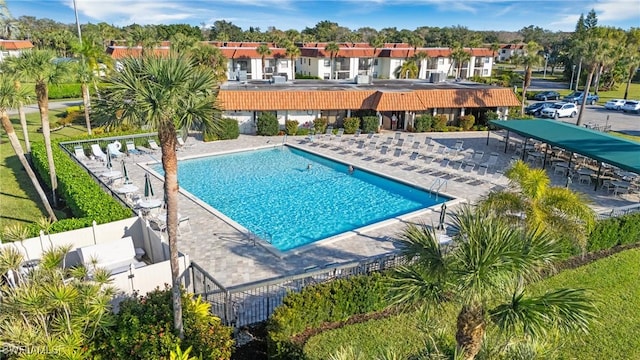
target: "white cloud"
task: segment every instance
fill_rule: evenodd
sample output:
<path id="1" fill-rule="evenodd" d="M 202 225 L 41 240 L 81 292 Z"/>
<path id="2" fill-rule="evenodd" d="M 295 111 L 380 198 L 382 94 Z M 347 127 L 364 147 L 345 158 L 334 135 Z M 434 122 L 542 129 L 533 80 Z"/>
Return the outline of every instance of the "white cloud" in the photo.
<path id="1" fill-rule="evenodd" d="M 640 3 L 636 0 L 605 0 L 594 3 L 593 6 L 600 24 L 601 21 L 603 26 L 607 23 L 614 23 L 621 20 L 632 19 L 636 19 L 639 26 L 640 26 Z"/>

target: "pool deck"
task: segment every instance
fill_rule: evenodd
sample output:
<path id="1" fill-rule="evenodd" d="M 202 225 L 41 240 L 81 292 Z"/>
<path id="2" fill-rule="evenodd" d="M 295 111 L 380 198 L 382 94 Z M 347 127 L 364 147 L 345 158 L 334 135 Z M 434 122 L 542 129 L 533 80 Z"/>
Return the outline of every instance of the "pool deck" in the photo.
<path id="1" fill-rule="evenodd" d="M 210 208 L 181 191 L 179 199 L 179 214 L 189 217 L 191 232 L 183 224 L 178 246 L 180 251 L 189 255 L 192 260 L 205 269 L 219 282 L 228 288 L 285 275 L 298 274 L 310 269 L 363 259 L 396 251 L 398 244 L 391 239 L 401 232 L 408 222 L 431 224 L 438 224 L 440 205 L 433 211 L 424 212 L 408 219 L 394 219 L 358 232 L 351 232 L 325 243 L 311 245 L 303 251 L 290 251 L 283 257 L 278 256 L 256 243 L 222 216 L 217 216 Z M 357 169 L 365 169 L 429 189 L 437 178 L 447 174 L 456 176 L 448 180 L 440 191 L 456 198 L 449 204 L 447 212 L 455 211 L 460 203 L 473 202 L 497 187 L 506 185 L 507 179 L 499 173 L 490 173 L 484 176 L 450 168 L 441 168 L 439 164 L 426 165 L 421 158 L 413 162 L 409 160 L 410 144 L 404 147 L 407 154 L 395 159 L 392 152 L 387 157 L 388 161 L 380 162 L 378 150 L 375 160 L 362 150 L 346 152 L 338 147 L 338 142 L 310 143 L 303 137 L 288 137 L 285 143 L 352 165 Z M 185 148 L 177 152 L 178 158 L 183 159 L 212 154 L 220 154 L 243 150 L 281 146 L 283 142 L 283 136 L 269 137 L 241 135 L 238 139 L 205 143 L 190 137 Z M 497 136 L 493 134 L 487 146 L 487 132 L 455 132 L 451 133 L 427 133 L 438 143 L 452 147 L 456 140 L 464 140 L 464 150 L 485 150 L 485 162 L 490 152 L 497 152 L 499 156 L 496 168 L 505 168 L 513 155 L 512 150 L 504 154 L 504 148 L 499 145 Z M 571 187 L 588 195 L 597 210 L 628 205 L 638 202 L 637 196 L 615 197 L 600 190 L 594 192 L 592 186 L 573 183 Z M 160 159 L 160 151 L 152 155 L 138 155 L 125 157 L 130 178 L 139 189 L 144 189 L 144 175 L 147 164 Z M 162 198 L 162 178 L 151 176 L 156 198 Z M 564 179 L 549 172 L 553 185 L 564 185 Z M 423 141 L 426 134 L 416 134 L 417 140 Z M 346 135 L 340 144 L 344 146 L 351 135 Z M 393 132 L 385 132 L 381 137 L 393 136 Z M 119 164 L 121 160 L 114 160 L 114 169 Z M 430 168 L 432 173 L 425 173 L 424 168 Z M 405 138 L 410 133 L 402 133 Z"/>

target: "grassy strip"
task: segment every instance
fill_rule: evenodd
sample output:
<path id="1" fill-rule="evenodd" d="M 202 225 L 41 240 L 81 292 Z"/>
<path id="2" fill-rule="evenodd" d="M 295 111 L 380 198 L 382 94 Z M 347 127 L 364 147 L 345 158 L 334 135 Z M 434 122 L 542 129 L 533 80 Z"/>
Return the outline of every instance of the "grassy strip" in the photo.
<path id="1" fill-rule="evenodd" d="M 540 293 L 551 288 L 568 287 L 587 288 L 591 290 L 596 300 L 600 316 L 598 323 L 592 325 L 590 334 L 579 338 L 567 337 L 560 353 L 561 359 L 633 359 L 640 358 L 640 349 L 637 345 L 637 340 L 640 336 L 640 323 L 637 318 L 640 313 L 640 249 L 631 249 L 594 262 L 579 268 L 564 271 L 531 287 L 531 292 Z M 304 348 L 305 355 L 310 359 L 326 359 L 328 355 L 336 353 L 343 347 L 350 346 L 363 354 L 365 358 L 375 358 L 388 349 L 392 349 L 403 358 L 418 354 L 430 336 L 420 331 L 419 317 L 417 313 L 410 313 L 379 320 L 372 320 L 362 323 L 324 332 L 309 339 Z M 447 309 L 436 319 L 438 327 L 447 336 L 438 339 L 445 342 L 442 347 L 446 349 L 452 346 L 456 313 L 453 308 Z M 429 334 L 437 339 L 439 334 Z"/>

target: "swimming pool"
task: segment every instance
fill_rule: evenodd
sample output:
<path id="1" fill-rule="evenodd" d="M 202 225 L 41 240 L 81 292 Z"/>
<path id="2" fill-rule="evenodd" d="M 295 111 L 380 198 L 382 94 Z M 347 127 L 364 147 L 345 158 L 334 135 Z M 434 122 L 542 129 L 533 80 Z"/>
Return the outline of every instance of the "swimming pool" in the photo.
<path id="1" fill-rule="evenodd" d="M 441 203 L 450 199 L 440 196 L 436 197 L 426 191 L 385 178 L 357 168 L 351 175 L 347 165 L 294 148 L 280 147 L 271 149 L 250 151 L 179 161 L 178 178 L 181 187 L 282 251 L 290 250 L 326 238 Z M 156 165 L 153 170 L 162 173 L 161 165 Z"/>

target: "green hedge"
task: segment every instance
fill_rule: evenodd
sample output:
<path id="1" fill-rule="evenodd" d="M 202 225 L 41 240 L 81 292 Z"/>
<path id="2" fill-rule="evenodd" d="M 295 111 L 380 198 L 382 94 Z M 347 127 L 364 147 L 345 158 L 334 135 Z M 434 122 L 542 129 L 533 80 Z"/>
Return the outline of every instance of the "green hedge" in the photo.
<path id="1" fill-rule="evenodd" d="M 267 343 L 270 358 L 281 359 L 301 358 L 302 352 L 302 344 L 298 344 L 292 341 L 292 337 L 301 333 L 308 329 L 314 329 L 327 322 L 333 322 L 344 321 L 357 314 L 363 314 L 383 310 L 391 304 L 385 297 L 388 292 L 388 284 L 386 275 L 375 273 L 370 275 L 357 276 L 347 279 L 341 279 L 303 289 L 300 293 L 291 293 L 286 296 L 282 305 L 277 308 L 268 320 L 267 329 Z"/>
<path id="2" fill-rule="evenodd" d="M 416 117 L 414 122 L 415 126 L 415 131 L 418 132 L 426 132 L 430 130 L 432 126 L 433 122 L 433 116 L 427 114 L 423 114 Z"/>
<path id="3" fill-rule="evenodd" d="M 60 220 L 54 223 L 51 229 L 52 233 L 60 232 L 90 226 L 94 220 L 99 224 L 125 219 L 133 215 L 130 209 L 122 205 L 100 187 L 87 172 L 83 169 L 58 146 L 58 142 L 53 141 L 52 144 L 58 182 L 58 196 L 64 199 L 74 218 Z M 48 187 L 51 186 L 49 174 L 49 170 L 44 143 L 35 141 L 32 145 L 32 159 L 35 169 Z"/>
<path id="4" fill-rule="evenodd" d="M 81 83 L 66 83 L 62 84 L 49 84 L 49 99 L 59 99 L 78 98 L 82 97 L 81 87 Z"/>
<path id="5" fill-rule="evenodd" d="M 258 116 L 257 121 L 257 135 L 270 136 L 274 136 L 278 134 L 279 130 L 279 124 L 276 115 L 273 113 L 267 112 L 263 112 Z"/>
<path id="6" fill-rule="evenodd" d="M 219 124 L 220 125 L 218 129 L 211 133 L 203 133 L 203 139 L 205 142 L 219 140 L 224 140 L 237 139 L 240 133 L 238 121 L 234 119 L 228 118 L 222 118 Z"/>
<path id="7" fill-rule="evenodd" d="M 362 120 L 362 132 L 365 133 L 377 133 L 379 130 L 379 120 L 377 116 L 364 116 Z"/>
<path id="8" fill-rule="evenodd" d="M 285 123 L 285 128 L 287 135 L 294 136 L 296 135 L 298 131 L 299 123 L 297 120 L 286 120 Z"/>
<path id="9" fill-rule="evenodd" d="M 597 222 L 589 237 L 587 245 L 587 251 L 590 252 L 606 249 L 619 245 L 635 243 L 640 240 L 640 213 L 635 213 L 620 217 L 601 220 Z"/>
<path id="10" fill-rule="evenodd" d="M 355 134 L 355 133 L 360 127 L 360 119 L 356 117 L 348 117 L 343 120 L 344 133 L 347 134 Z"/>

